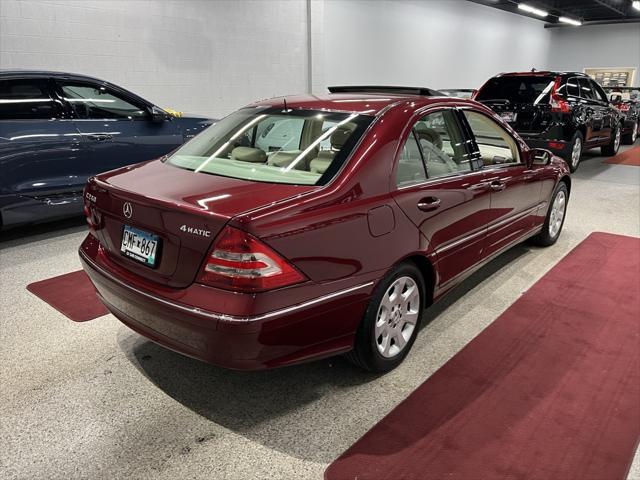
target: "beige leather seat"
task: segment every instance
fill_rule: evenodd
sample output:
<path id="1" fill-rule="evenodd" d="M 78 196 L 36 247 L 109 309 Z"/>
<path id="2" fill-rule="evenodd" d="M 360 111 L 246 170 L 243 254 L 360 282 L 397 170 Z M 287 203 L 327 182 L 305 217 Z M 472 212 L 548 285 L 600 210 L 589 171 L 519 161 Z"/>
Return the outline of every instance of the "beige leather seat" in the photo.
<path id="1" fill-rule="evenodd" d="M 425 127 L 416 128 L 416 133 L 424 154 L 428 177 L 433 178 L 448 175 L 458 171 L 458 165 L 442 150 L 443 146 L 443 142 L 441 136 L 433 129 Z"/>
<path id="2" fill-rule="evenodd" d="M 353 129 L 348 127 L 339 127 L 330 135 L 331 150 L 321 151 L 315 159 L 311 160 L 309 170 L 313 173 L 318 173 L 323 174 L 331 164 L 335 156 L 346 142 L 352 133 Z"/>
<path id="3" fill-rule="evenodd" d="M 283 168 L 287 166 L 300 155 L 301 151 L 278 151 L 268 156 L 267 164 L 269 165 Z M 294 167 L 295 169 L 300 170 L 306 170 L 306 164 L 302 158 Z"/>
<path id="4" fill-rule="evenodd" d="M 265 163 L 267 159 L 267 155 L 263 150 L 256 148 L 246 147 L 240 146 L 234 148 L 231 153 L 231 158 L 235 160 L 254 163 Z"/>

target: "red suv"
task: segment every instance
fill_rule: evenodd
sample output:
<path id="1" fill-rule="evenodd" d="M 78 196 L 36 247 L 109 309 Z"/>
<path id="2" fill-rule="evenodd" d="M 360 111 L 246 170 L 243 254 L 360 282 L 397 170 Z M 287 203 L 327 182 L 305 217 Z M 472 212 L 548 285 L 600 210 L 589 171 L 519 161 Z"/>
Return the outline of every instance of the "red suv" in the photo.
<path id="1" fill-rule="evenodd" d="M 105 173 L 90 179 L 85 190 L 85 212 L 91 230 L 80 248 L 80 257 L 102 300 L 116 317 L 143 336 L 180 353 L 233 369 L 255 369 L 273 367 L 344 353 L 356 363 L 369 370 L 386 371 L 398 365 L 407 354 L 417 334 L 423 310 L 481 266 L 520 241 L 533 237 L 539 245 L 553 245 L 561 232 L 571 183 L 565 162 L 544 150 L 531 150 L 509 126 L 487 107 L 469 100 L 434 96 L 429 89 L 358 87 L 334 87 L 330 95 L 288 97 L 258 102 L 226 117 L 165 158 Z"/>

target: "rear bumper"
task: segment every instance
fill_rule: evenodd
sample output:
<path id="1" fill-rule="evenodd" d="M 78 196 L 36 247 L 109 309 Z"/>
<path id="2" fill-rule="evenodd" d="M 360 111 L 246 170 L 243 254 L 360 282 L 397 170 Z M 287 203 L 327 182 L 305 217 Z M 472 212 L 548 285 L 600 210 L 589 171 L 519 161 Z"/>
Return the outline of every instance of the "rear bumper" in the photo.
<path id="1" fill-rule="evenodd" d="M 364 313 L 375 281 L 369 280 L 348 286 L 339 285 L 332 291 L 319 287 L 320 295 L 269 311 L 252 310 L 253 306 L 260 304 L 259 294 L 251 295 L 233 294 L 236 306 L 238 295 L 246 300 L 246 314 L 241 315 L 220 311 L 222 306 L 230 304 L 226 299 L 230 292 L 195 284 L 179 291 L 173 290 L 173 297 L 163 293 L 164 288 L 150 289 L 148 285 L 125 278 L 112 268 L 97 241 L 90 234 L 80 249 L 80 258 L 84 269 L 91 279 L 101 299 L 114 316 L 126 325 L 143 336 L 167 348 L 203 361 L 231 369 L 252 370 L 281 366 L 334 355 L 351 350 L 357 326 Z M 207 299 L 206 304 L 193 305 L 179 300 L 197 298 L 189 289 L 206 289 L 206 295 L 197 297 Z M 285 299 L 300 298 L 298 294 L 292 294 L 293 287 L 274 292 Z"/>

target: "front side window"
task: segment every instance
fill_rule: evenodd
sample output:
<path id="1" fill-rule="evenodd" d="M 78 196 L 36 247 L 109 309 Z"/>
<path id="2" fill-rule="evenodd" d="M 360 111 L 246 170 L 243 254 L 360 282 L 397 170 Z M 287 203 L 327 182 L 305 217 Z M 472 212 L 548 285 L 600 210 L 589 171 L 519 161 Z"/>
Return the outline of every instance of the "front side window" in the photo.
<path id="1" fill-rule="evenodd" d="M 508 164 L 516 164 L 520 163 L 520 158 L 516 142 L 511 135 L 494 120 L 483 114 L 465 109 L 464 114 L 466 119 L 474 136 L 484 166 L 490 166 Z"/>
<path id="2" fill-rule="evenodd" d="M 109 91 L 105 87 L 79 83 L 65 83 L 60 85 L 64 99 L 70 104 L 77 117 L 81 119 L 124 119 L 135 120 L 148 119 L 149 114 L 145 109 L 140 106 L 135 105 L 115 94 Z"/>
<path id="3" fill-rule="evenodd" d="M 50 95 L 46 79 L 4 80 L 0 81 L 0 120 L 20 120 L 47 119 L 55 118 L 58 113 L 57 107 Z"/>
<path id="4" fill-rule="evenodd" d="M 166 159 L 169 164 L 196 172 L 257 181 L 276 183 L 314 185 L 325 184 L 344 162 L 372 120 L 371 116 L 359 114 L 338 113 L 322 111 L 269 109 L 261 107 L 243 109 L 221 120 L 205 130 Z"/>

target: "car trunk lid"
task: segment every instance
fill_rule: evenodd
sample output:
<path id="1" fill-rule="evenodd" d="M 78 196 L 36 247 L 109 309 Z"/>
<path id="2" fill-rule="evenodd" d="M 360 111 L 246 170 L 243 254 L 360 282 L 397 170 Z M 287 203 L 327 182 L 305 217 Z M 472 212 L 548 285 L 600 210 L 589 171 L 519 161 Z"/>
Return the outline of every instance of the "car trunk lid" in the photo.
<path id="1" fill-rule="evenodd" d="M 159 160 L 102 174 L 90 182 L 85 196 L 89 201 L 92 216 L 97 224 L 96 232 L 110 259 L 117 264 L 138 275 L 165 285 L 178 288 L 187 286 L 194 281 L 215 237 L 231 218 L 260 206 L 275 203 L 310 190 L 317 187 L 260 183 L 193 172 L 164 164 Z M 123 255 L 121 249 L 125 226 L 157 236 L 159 240 L 155 266 L 151 267 Z"/>

